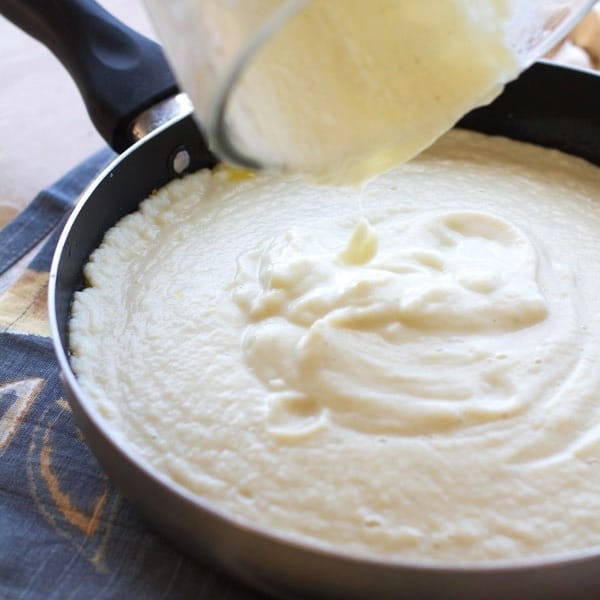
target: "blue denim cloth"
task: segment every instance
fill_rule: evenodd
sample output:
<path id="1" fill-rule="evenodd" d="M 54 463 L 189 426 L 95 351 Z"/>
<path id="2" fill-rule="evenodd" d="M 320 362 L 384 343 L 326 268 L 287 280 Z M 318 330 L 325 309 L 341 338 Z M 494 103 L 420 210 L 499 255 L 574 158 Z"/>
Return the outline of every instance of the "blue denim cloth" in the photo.
<path id="1" fill-rule="evenodd" d="M 74 201 L 90 180 L 112 157 L 111 151 L 105 150 L 93 156 L 37 196 L 25 211 L 0 231 L 0 275 L 48 235 L 48 240 L 27 270 L 0 301 L 0 599 L 71 599 L 122 598 L 126 599 L 191 598 L 250 600 L 260 597 L 184 556 L 157 536 L 113 486 L 91 454 L 75 424 L 68 404 L 64 399 L 45 319 L 45 294 L 48 270 L 59 228 Z"/>

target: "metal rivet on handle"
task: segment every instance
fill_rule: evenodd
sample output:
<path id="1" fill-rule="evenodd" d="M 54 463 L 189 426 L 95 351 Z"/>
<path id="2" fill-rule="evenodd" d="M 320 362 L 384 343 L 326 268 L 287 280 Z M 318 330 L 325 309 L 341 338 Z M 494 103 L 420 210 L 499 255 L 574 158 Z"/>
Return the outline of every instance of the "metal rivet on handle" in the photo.
<path id="1" fill-rule="evenodd" d="M 185 148 L 181 147 L 176 149 L 172 156 L 171 163 L 171 167 L 176 175 L 181 175 L 189 168 L 191 161 L 190 154 Z"/>

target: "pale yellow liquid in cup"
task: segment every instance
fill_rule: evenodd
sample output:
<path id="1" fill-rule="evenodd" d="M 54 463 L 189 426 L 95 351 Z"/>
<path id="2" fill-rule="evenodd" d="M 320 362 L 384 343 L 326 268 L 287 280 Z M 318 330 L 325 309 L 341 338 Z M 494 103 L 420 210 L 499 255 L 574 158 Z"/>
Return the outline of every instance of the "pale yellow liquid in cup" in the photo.
<path id="1" fill-rule="evenodd" d="M 307 174 L 335 183 L 355 183 L 371 177 L 415 156 L 456 123 L 471 108 L 488 102 L 500 92 L 503 84 L 518 74 L 520 67 L 516 52 L 508 45 L 506 31 L 513 13 L 509 0 L 312 0 L 285 24 L 250 60 L 228 103 L 227 129 L 239 150 L 271 169 Z M 180 40 L 167 39 L 182 79 L 205 125 L 216 102 L 210 94 L 218 84 L 218 79 L 235 63 L 261 25 L 283 4 L 278 0 L 247 0 L 236 2 L 183 0 L 184 10 L 175 24 L 174 8 L 160 7 L 165 22 L 180 27 Z"/>
<path id="2" fill-rule="evenodd" d="M 232 102 L 232 127 L 239 135 L 239 143 L 250 155 L 258 155 L 266 165 L 279 165 L 285 169 L 318 175 L 337 182 L 354 182 L 368 178 L 411 158 L 428 146 L 474 106 L 489 101 L 500 92 L 502 85 L 519 71 L 516 55 L 507 45 L 503 26 L 509 14 L 506 1 L 469 2 L 454 0 L 376 0 L 318 0 L 311 3 L 285 26 L 264 48 L 250 65 Z"/>

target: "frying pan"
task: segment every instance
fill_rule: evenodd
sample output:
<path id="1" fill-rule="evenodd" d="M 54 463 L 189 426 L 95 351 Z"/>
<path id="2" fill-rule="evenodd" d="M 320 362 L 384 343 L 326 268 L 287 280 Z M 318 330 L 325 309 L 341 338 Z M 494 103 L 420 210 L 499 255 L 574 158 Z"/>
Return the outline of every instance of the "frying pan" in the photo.
<path id="1" fill-rule="evenodd" d="M 64 63 L 79 85 L 93 121 L 103 136 L 121 155 L 100 174 L 79 200 L 60 237 L 50 274 L 49 315 L 56 353 L 66 391 L 84 436 L 103 467 L 124 493 L 165 537 L 189 554 L 216 565 L 258 589 L 280 597 L 298 598 L 391 599 L 405 598 L 568 599 L 582 600 L 600 597 L 600 547 L 554 557 L 479 564 L 453 564 L 416 561 L 362 559 L 342 553 L 319 550 L 239 520 L 187 492 L 119 446 L 80 387 L 69 363 L 68 321 L 73 293 L 82 287 L 82 269 L 92 251 L 99 245 L 106 231 L 151 193 L 176 177 L 215 164 L 184 96 L 177 95 L 177 87 L 158 46 L 115 21 L 93 1 L 2 0 L 0 7 L 4 15 L 46 44 Z M 491 104 L 466 116 L 458 126 L 490 134 L 497 134 L 562 150 L 600 165 L 600 77 L 590 72 L 536 63 Z"/>

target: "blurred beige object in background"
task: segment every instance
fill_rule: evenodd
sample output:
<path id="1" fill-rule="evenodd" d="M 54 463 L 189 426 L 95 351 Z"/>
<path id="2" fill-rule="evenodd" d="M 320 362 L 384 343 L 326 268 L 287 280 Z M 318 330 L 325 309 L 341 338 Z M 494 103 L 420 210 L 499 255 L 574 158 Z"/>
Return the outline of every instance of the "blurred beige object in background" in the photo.
<path id="1" fill-rule="evenodd" d="M 600 68 L 600 2 L 599 2 L 564 42 L 555 48 L 548 54 L 548 58 L 555 62 L 581 68 Z"/>
<path id="2" fill-rule="evenodd" d="M 589 54 L 582 48 L 576 45 L 569 39 L 567 39 L 559 46 L 553 50 L 549 57 L 549 58 L 555 62 L 575 67 L 591 69 L 593 66 L 592 60 Z"/>
<path id="3" fill-rule="evenodd" d="M 574 43 L 587 51 L 596 67 L 600 67 L 600 4 L 596 4 L 594 8 L 582 22 L 578 26 L 574 31 L 571 37 Z"/>

